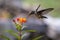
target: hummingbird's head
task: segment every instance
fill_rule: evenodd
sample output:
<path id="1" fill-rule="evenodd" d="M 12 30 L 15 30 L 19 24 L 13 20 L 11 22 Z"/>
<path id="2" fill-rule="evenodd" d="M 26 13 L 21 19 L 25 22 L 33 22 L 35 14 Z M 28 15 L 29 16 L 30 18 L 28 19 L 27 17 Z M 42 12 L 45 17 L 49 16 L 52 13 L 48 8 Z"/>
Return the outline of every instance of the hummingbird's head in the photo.
<path id="1" fill-rule="evenodd" d="M 34 14 L 35 12 L 36 11 L 31 11 L 31 14 Z"/>
<path id="2" fill-rule="evenodd" d="M 35 12 L 36 11 L 31 11 L 28 15 L 28 17 L 34 14 Z"/>

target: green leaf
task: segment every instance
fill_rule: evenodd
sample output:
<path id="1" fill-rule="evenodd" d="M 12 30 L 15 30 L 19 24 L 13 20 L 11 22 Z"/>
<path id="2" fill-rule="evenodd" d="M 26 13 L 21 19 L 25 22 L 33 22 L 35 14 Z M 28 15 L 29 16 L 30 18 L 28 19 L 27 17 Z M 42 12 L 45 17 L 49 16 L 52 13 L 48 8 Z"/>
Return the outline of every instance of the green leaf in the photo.
<path id="1" fill-rule="evenodd" d="M 36 30 L 25 30 L 23 31 L 30 32 L 36 32 Z"/>
<path id="2" fill-rule="evenodd" d="M 12 30 L 7 31 L 10 32 L 8 33 L 15 37 L 19 40 L 20 40 L 20 35 L 19 37 L 18 33 L 16 33 Z"/>
<path id="3" fill-rule="evenodd" d="M 17 32 L 16 33 L 12 30 L 7 31 L 10 32 L 8 33 L 15 37 L 19 40 L 21 39 Z"/>
<path id="4" fill-rule="evenodd" d="M 7 32 L 13 36 L 18 37 L 18 33 L 16 33 L 12 30 L 8 30 Z"/>
<path id="5" fill-rule="evenodd" d="M 44 36 L 39 36 L 35 38 L 32 40 L 37 40 L 43 37 Z"/>
<path id="6" fill-rule="evenodd" d="M 10 40 L 10 38 L 6 37 L 8 36 L 0 35 L 0 38 L 4 38 L 6 40 Z"/>
<path id="7" fill-rule="evenodd" d="M 22 26 L 16 23 L 15 22 L 16 28 L 19 32 L 20 30 L 21 32 Z"/>

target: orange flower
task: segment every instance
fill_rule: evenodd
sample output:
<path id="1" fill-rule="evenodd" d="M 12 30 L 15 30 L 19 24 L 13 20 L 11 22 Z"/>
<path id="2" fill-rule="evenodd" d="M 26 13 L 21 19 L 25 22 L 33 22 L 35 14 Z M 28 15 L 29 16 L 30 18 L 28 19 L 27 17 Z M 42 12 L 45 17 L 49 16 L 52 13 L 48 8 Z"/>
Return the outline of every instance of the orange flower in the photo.
<path id="1" fill-rule="evenodd" d="M 26 18 L 17 18 L 17 22 L 18 21 L 21 23 L 25 23 L 26 22 Z"/>

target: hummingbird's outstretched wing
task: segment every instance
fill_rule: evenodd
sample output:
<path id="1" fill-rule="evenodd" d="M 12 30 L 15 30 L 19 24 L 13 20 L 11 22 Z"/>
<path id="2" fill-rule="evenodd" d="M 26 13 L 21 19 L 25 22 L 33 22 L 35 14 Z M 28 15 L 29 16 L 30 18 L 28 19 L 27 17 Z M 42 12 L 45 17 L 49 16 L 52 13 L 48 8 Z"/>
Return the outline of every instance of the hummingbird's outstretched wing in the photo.
<path id="1" fill-rule="evenodd" d="M 48 13 L 54 9 L 55 8 L 47 8 L 49 9 L 44 9 L 37 12 L 37 14 L 39 14 L 43 15 Z"/>
<path id="2" fill-rule="evenodd" d="M 41 5 L 39 5 L 36 10 L 37 11 L 31 11 L 29 15 L 30 16 L 31 15 L 36 13 L 34 12 L 37 12 L 40 6 Z"/>
<path id="3" fill-rule="evenodd" d="M 40 6 L 41 5 L 39 5 L 36 10 L 36 12 L 37 12 Z"/>
<path id="4" fill-rule="evenodd" d="M 36 13 L 34 12 L 37 12 L 40 6 L 41 5 L 39 5 L 36 10 L 37 11 L 31 11 L 29 15 L 27 16 L 30 16 L 34 14 Z"/>

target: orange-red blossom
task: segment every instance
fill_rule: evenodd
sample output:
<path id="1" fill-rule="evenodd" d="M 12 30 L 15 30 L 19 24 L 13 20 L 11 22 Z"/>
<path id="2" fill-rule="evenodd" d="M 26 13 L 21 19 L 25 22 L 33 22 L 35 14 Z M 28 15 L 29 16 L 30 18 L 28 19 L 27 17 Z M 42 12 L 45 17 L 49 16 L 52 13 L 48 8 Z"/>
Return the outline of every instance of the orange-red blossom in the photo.
<path id="1" fill-rule="evenodd" d="M 26 18 L 17 18 L 17 21 L 21 23 L 25 23 L 26 22 Z"/>

